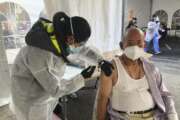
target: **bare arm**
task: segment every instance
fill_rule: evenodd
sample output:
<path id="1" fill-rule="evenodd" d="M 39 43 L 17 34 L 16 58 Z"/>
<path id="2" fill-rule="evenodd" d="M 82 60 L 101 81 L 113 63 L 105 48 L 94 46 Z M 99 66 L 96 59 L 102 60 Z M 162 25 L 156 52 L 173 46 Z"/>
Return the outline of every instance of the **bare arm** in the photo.
<path id="1" fill-rule="evenodd" d="M 101 71 L 100 80 L 100 85 L 98 97 L 97 112 L 97 120 L 105 120 L 107 109 L 108 100 L 111 94 L 113 85 L 113 81 L 115 74 L 114 70 L 112 74 L 110 77 L 108 77 L 102 72 Z"/>
<path id="2" fill-rule="evenodd" d="M 110 77 L 107 77 L 103 74 L 105 73 L 101 73 L 100 80 L 100 87 L 98 97 L 98 102 L 97 109 L 98 117 L 97 115 L 98 119 L 99 120 L 105 120 L 105 119 L 107 108 L 108 99 L 111 93 L 112 87 L 112 81 Z"/>

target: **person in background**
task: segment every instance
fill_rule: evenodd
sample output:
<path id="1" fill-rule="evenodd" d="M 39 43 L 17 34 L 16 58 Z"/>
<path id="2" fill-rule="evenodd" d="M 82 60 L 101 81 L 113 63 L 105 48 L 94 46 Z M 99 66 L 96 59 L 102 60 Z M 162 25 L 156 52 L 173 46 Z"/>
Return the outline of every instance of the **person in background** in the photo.
<path id="1" fill-rule="evenodd" d="M 100 86 L 98 95 L 97 114 L 97 120 L 178 120 L 178 116 L 174 106 L 174 102 L 170 93 L 167 89 L 163 82 L 161 74 L 157 67 L 153 64 L 145 59 L 144 58 L 144 36 L 143 32 L 139 29 L 135 28 L 130 28 L 125 35 L 124 39 L 121 44 L 123 51 L 123 55 L 116 57 L 112 60 L 113 67 L 111 76 L 106 76 L 102 70 L 100 80 Z"/>
<path id="2" fill-rule="evenodd" d="M 153 38 L 154 40 L 155 28 L 156 24 L 154 20 L 155 19 L 151 19 L 148 23 L 145 36 L 145 51 L 148 52 L 151 50 L 151 45 Z"/>
<path id="3" fill-rule="evenodd" d="M 145 41 L 146 42 L 145 49 L 146 52 L 150 52 L 151 50 L 151 43 L 153 43 L 153 46 L 154 54 L 160 54 L 161 52 L 159 46 L 159 40 L 160 36 L 159 33 L 160 25 L 159 27 L 160 21 L 159 23 L 159 18 L 153 17 L 148 23 L 146 32 Z"/>
<path id="4" fill-rule="evenodd" d="M 164 23 L 162 23 L 160 27 L 159 32 L 160 36 L 161 36 L 159 41 L 160 43 L 160 45 L 165 44 L 166 44 L 166 40 L 168 33 L 168 29 L 166 24 Z"/>
<path id="5" fill-rule="evenodd" d="M 155 54 L 160 54 L 161 53 L 159 45 L 159 40 L 161 36 L 160 36 L 159 32 L 160 28 L 160 23 L 159 18 L 157 15 L 155 18 L 155 23 L 156 23 L 154 36 L 153 43 L 154 50 Z"/>

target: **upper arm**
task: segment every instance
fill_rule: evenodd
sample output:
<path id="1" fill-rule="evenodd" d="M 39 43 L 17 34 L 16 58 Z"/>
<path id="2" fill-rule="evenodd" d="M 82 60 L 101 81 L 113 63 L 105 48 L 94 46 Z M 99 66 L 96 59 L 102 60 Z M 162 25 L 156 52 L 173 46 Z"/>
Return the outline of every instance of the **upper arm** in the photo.
<path id="1" fill-rule="evenodd" d="M 50 52 L 33 47 L 28 47 L 24 53 L 23 54 L 24 63 L 34 78 L 44 90 L 52 96 L 56 94 L 58 87 L 59 81 L 58 77 L 55 76 L 51 73 L 48 65 L 52 56 Z"/>
<path id="2" fill-rule="evenodd" d="M 23 57 L 24 61 L 25 64 L 32 73 L 33 74 L 39 73 L 38 72 L 48 68 L 48 63 L 51 57 L 51 53 L 47 51 L 37 48 L 33 47 L 27 47 L 26 51 L 23 53 Z"/>
<path id="3" fill-rule="evenodd" d="M 99 97 L 108 98 L 110 96 L 112 88 L 112 77 L 108 77 L 102 72 L 101 71 L 100 80 L 100 84 L 99 93 Z"/>
<path id="4" fill-rule="evenodd" d="M 112 62 L 114 69 L 112 72 L 112 75 L 108 77 L 109 76 L 107 76 L 102 72 L 101 71 L 100 80 L 100 91 L 99 91 L 102 96 L 105 97 L 109 97 L 112 91 L 113 86 L 114 86 L 117 81 L 117 70 L 116 65 L 114 60 L 110 61 Z"/>
<path id="5" fill-rule="evenodd" d="M 44 89 L 45 91 L 53 97 L 60 97 L 62 96 L 78 90 L 84 86 L 84 78 L 80 75 L 78 75 L 74 77 L 70 80 L 69 81 L 67 80 L 62 79 L 63 73 L 64 75 L 66 65 L 62 59 L 58 57 L 53 54 L 46 51 L 38 50 L 37 48 L 37 50 L 34 54 L 30 54 L 33 52 L 31 50 L 30 53 L 27 57 L 25 62 L 27 66 L 31 72 L 33 76 L 37 81 Z"/>
<path id="6" fill-rule="evenodd" d="M 99 95 L 104 98 L 109 98 L 111 94 L 112 90 L 113 87 L 117 80 L 116 81 L 117 75 L 117 69 L 115 63 L 115 61 L 114 60 L 110 61 L 112 62 L 114 68 L 112 72 L 111 76 L 106 76 L 102 70 L 100 77 L 100 82 Z"/>
<path id="7" fill-rule="evenodd" d="M 114 86 L 116 84 L 118 76 L 118 72 L 116 64 L 114 60 L 112 60 L 112 63 L 114 68 L 112 76 L 112 86 Z"/>
<path id="8" fill-rule="evenodd" d="M 113 84 L 112 83 L 112 75 L 109 77 L 104 74 L 102 70 L 100 77 L 100 84 L 98 93 L 98 97 L 97 112 L 98 113 L 97 116 L 98 120 L 104 120 L 106 115 L 107 109 L 108 100 L 111 94 Z"/>

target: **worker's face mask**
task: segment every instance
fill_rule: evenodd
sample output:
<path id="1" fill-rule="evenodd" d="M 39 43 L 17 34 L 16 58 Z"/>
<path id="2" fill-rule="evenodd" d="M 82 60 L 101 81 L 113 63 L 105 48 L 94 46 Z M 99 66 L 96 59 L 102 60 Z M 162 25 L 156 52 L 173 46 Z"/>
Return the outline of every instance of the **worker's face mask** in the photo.
<path id="1" fill-rule="evenodd" d="M 70 45 L 69 47 L 70 51 L 70 53 L 80 53 L 80 52 L 83 47 L 83 45 L 84 47 L 86 42 L 82 42 L 80 43 L 74 43 L 74 45 Z"/>
<path id="2" fill-rule="evenodd" d="M 129 59 L 133 60 L 133 61 L 138 59 L 143 56 L 144 56 L 144 52 L 143 48 L 141 48 L 138 46 L 128 46 L 130 47 L 126 47 L 124 51 L 124 53 Z"/>
<path id="3" fill-rule="evenodd" d="M 77 47 L 71 46 L 68 48 L 70 49 L 70 53 L 74 54 L 79 53 L 80 53 L 81 49 L 81 47 Z"/>

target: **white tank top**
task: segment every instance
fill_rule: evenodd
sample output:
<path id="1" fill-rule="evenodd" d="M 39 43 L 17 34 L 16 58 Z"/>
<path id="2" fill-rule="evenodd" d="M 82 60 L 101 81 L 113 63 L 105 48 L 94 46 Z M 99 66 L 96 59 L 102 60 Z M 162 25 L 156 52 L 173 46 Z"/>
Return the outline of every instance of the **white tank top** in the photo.
<path id="1" fill-rule="evenodd" d="M 145 76 L 142 78 L 138 80 L 135 80 L 129 76 L 129 75 L 126 71 L 119 58 L 115 58 L 115 62 L 117 67 L 118 73 L 118 79 L 115 85 L 113 86 L 111 99 L 112 101 L 112 108 L 119 111 L 131 112 L 136 111 L 141 111 L 150 109 L 154 107 L 155 105 L 152 96 L 149 91 L 149 86 L 147 80 Z"/>

